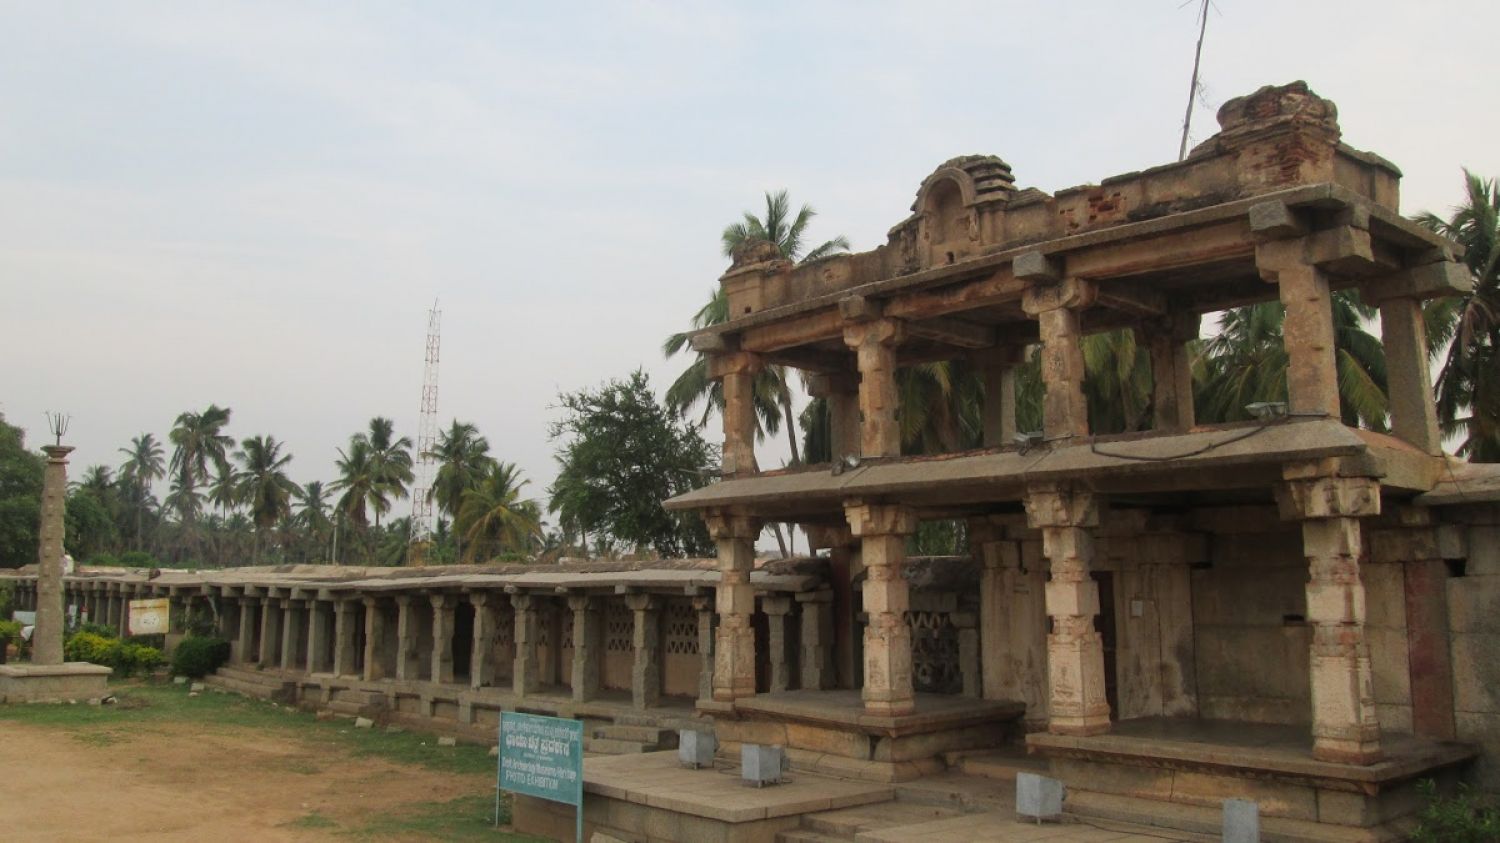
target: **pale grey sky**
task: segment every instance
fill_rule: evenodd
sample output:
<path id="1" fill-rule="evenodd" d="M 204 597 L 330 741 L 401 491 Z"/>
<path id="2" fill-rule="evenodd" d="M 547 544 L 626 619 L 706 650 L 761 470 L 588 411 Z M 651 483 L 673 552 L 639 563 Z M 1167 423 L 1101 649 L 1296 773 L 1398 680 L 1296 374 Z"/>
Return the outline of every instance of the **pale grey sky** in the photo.
<path id="1" fill-rule="evenodd" d="M 718 233 L 769 189 L 786 188 L 820 210 L 815 239 L 846 233 L 858 250 L 880 245 L 927 173 L 954 154 L 997 153 L 1013 166 L 1018 183 L 1053 190 L 1174 159 L 1196 32 L 1193 9 L 1176 1 L 929 3 L 168 3 L 0 2 L 0 399 L 0 410 L 40 445 L 46 408 L 71 412 L 75 473 L 92 463 L 117 464 L 130 437 L 149 430 L 164 438 L 176 414 L 214 402 L 232 407 L 235 437 L 266 433 L 287 441 L 296 480 L 332 479 L 335 449 L 377 413 L 415 436 L 427 306 L 440 297 L 444 313 L 440 416 L 476 422 L 500 458 L 520 463 L 540 497 L 555 471 L 546 430 L 556 395 L 645 367 L 660 390 L 685 361 L 663 361 L 659 344 L 704 302 L 721 270 Z M 1214 132 L 1213 111 L 1228 97 L 1299 78 L 1338 103 L 1345 141 L 1388 157 L 1404 169 L 1403 210 L 1444 209 L 1459 200 L 1460 166 L 1500 175 L 1500 111 L 1494 108 L 1500 7 L 1492 2 L 1307 2 L 1217 0 L 1204 51 L 1204 105 L 1194 113 L 1196 140 Z M 779 462 L 785 445 L 762 446 L 762 464 Z"/>

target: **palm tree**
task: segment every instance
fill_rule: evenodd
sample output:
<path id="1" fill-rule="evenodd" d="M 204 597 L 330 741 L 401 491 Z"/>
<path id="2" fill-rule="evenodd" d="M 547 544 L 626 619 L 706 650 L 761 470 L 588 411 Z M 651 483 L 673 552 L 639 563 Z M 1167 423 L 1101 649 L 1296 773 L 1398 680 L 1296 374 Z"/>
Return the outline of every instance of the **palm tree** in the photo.
<path id="1" fill-rule="evenodd" d="M 440 433 L 431 451 L 426 455 L 439 463 L 432 489 L 432 497 L 440 510 L 456 520 L 462 502 L 463 494 L 476 486 L 480 479 L 488 474 L 494 461 L 488 454 L 489 444 L 473 424 L 459 423 L 455 418 L 448 429 Z M 458 555 L 462 556 L 462 532 L 455 531 Z"/>
<path id="2" fill-rule="evenodd" d="M 375 508 L 377 504 L 388 506 L 382 499 L 383 494 L 369 441 L 363 434 L 356 434 L 350 438 L 348 451 L 338 449 L 339 458 L 335 464 L 341 476 L 328 485 L 331 490 L 344 492 L 334 507 L 340 514 L 346 516 L 361 530 L 369 524 L 368 510 Z"/>
<path id="3" fill-rule="evenodd" d="M 254 557 L 259 562 L 262 533 L 291 513 L 291 498 L 302 493 L 299 486 L 287 477 L 285 470 L 292 458 L 290 454 L 281 454 L 282 444 L 270 436 L 253 436 L 242 441 L 241 449 L 234 454 L 242 467 L 238 473 L 240 498 L 245 502 L 256 528 Z"/>
<path id="4" fill-rule="evenodd" d="M 235 445 L 233 439 L 221 431 L 230 420 L 231 410 L 211 404 L 203 413 L 184 412 L 178 416 L 168 437 L 175 447 L 171 460 L 170 469 L 175 475 L 175 484 L 182 493 L 168 498 L 181 504 L 195 497 L 197 484 L 209 482 L 209 465 L 223 466 L 227 463 L 229 450 Z M 191 529 L 191 522 L 197 515 L 197 508 L 183 509 L 177 510 L 185 524 L 187 537 L 196 538 L 196 532 Z"/>
<path id="5" fill-rule="evenodd" d="M 319 548 L 319 554 L 326 550 L 323 546 L 322 537 L 328 535 L 333 525 L 328 514 L 328 490 L 322 481 L 310 481 L 302 486 L 301 491 L 296 497 L 297 512 L 294 518 L 294 525 L 304 531 L 314 547 Z"/>
<path id="6" fill-rule="evenodd" d="M 389 510 L 391 498 L 402 499 L 408 496 L 408 487 L 413 479 L 412 441 L 407 437 L 393 438 L 393 420 L 383 417 L 375 417 L 370 421 L 368 438 L 372 468 L 382 493 L 374 502 L 375 525 L 379 526 L 381 514 Z"/>
<path id="7" fill-rule="evenodd" d="M 164 476 L 166 468 L 163 449 L 150 432 L 132 438 L 130 448 L 119 449 L 127 458 L 120 470 L 122 482 L 127 483 L 132 507 L 135 512 L 135 528 L 136 550 L 143 550 L 143 530 L 142 519 L 150 497 L 150 489 L 154 482 Z"/>
<path id="8" fill-rule="evenodd" d="M 1465 248 L 1464 261 L 1473 277 L 1474 289 L 1467 295 L 1436 300 L 1427 306 L 1430 345 L 1436 348 L 1449 341 L 1447 353 L 1440 368 L 1436 388 L 1437 409 L 1445 435 L 1462 437 L 1456 453 L 1475 462 L 1500 462 L 1500 187 L 1495 179 L 1484 180 L 1465 169 L 1465 203 L 1454 208 L 1448 221 L 1428 212 L 1415 218 L 1419 223 L 1460 243 Z"/>
<path id="9" fill-rule="evenodd" d="M 535 501 L 522 499 L 519 493 L 530 482 L 522 478 L 519 470 L 513 463 L 495 463 L 475 487 L 465 491 L 456 528 L 465 534 L 468 541 L 468 557 L 471 561 L 487 551 L 492 554 L 527 551 L 541 534 L 540 509 Z"/>

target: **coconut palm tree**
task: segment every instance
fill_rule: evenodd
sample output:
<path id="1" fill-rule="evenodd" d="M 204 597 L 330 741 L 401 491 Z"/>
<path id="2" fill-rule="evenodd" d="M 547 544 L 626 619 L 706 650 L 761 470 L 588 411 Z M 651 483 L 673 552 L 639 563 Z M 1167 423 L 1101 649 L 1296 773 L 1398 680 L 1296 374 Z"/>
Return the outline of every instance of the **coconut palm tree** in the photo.
<path id="1" fill-rule="evenodd" d="M 174 481 L 181 493 L 168 497 L 181 505 L 196 497 L 196 486 L 209 481 L 209 465 L 224 466 L 228 461 L 228 452 L 234 445 L 234 439 L 221 431 L 230 421 L 231 410 L 211 404 L 203 413 L 185 412 L 178 416 L 168 438 L 175 447 L 169 468 L 175 476 Z M 178 512 L 190 541 L 195 539 L 197 534 L 190 524 L 198 515 L 197 508 L 179 509 Z"/>
<path id="2" fill-rule="evenodd" d="M 276 525 L 279 520 L 290 515 L 292 496 L 302 494 L 302 489 L 286 475 L 286 467 L 292 459 L 291 454 L 282 454 L 282 445 L 271 436 L 255 436 L 243 440 L 240 449 L 234 455 L 241 467 L 238 473 L 240 498 L 244 501 L 256 528 L 254 557 L 259 562 L 262 534 Z"/>
<path id="3" fill-rule="evenodd" d="M 303 531 L 312 547 L 316 548 L 319 555 L 327 549 L 324 545 L 324 538 L 330 534 L 332 523 L 328 514 L 328 490 L 322 481 L 315 480 L 304 484 L 295 500 L 297 512 L 294 518 L 294 526 Z"/>
<path id="4" fill-rule="evenodd" d="M 1428 306 L 1429 342 L 1436 348 L 1449 344 L 1440 368 L 1436 388 L 1437 409 L 1445 435 L 1460 437 L 1457 453 L 1475 462 L 1500 462 L 1500 187 L 1495 179 L 1484 180 L 1465 169 L 1465 202 L 1453 209 L 1447 221 L 1428 211 L 1415 218 L 1419 223 L 1460 243 L 1465 248 L 1464 261 L 1473 277 L 1474 291 L 1463 296 L 1437 300 Z"/>
<path id="5" fill-rule="evenodd" d="M 155 481 L 164 476 L 166 468 L 163 448 L 149 431 L 131 439 L 131 447 L 118 449 L 128 457 L 120 469 L 121 479 L 127 486 L 127 494 L 135 516 L 135 534 L 136 550 L 142 550 L 144 541 L 143 518 L 151 498 L 150 490 Z"/>
<path id="6" fill-rule="evenodd" d="M 494 461 L 488 454 L 489 444 L 473 424 L 458 422 L 455 418 L 448 429 L 439 433 L 438 438 L 428 456 L 439 463 L 432 489 L 432 496 L 440 511 L 456 519 L 461 506 L 463 494 L 477 484 L 481 478 L 488 474 Z M 463 537 L 462 531 L 455 531 L 457 554 L 462 557 Z"/>
<path id="7" fill-rule="evenodd" d="M 372 467 L 382 494 L 374 503 L 375 524 L 379 527 L 381 515 L 390 509 L 391 499 L 403 499 L 407 497 L 409 484 L 413 481 L 412 441 L 407 437 L 394 438 L 393 420 L 383 417 L 375 417 L 370 420 L 368 437 Z"/>
<path id="8" fill-rule="evenodd" d="M 384 493 L 378 475 L 369 441 L 363 434 L 356 434 L 350 438 L 348 450 L 338 449 L 339 458 L 335 463 L 340 476 L 329 485 L 330 490 L 343 492 L 335 506 L 336 510 L 351 521 L 358 529 L 363 530 L 369 523 L 369 510 L 374 509 L 377 504 L 388 506 L 381 498 Z"/>
<path id="9" fill-rule="evenodd" d="M 493 555 L 509 552 L 526 552 L 541 535 L 540 508 L 535 501 L 520 498 L 521 490 L 529 483 L 514 464 L 500 462 L 493 465 L 476 486 L 464 492 L 457 527 L 465 535 L 468 542 L 467 558 L 472 561 L 482 554 Z"/>

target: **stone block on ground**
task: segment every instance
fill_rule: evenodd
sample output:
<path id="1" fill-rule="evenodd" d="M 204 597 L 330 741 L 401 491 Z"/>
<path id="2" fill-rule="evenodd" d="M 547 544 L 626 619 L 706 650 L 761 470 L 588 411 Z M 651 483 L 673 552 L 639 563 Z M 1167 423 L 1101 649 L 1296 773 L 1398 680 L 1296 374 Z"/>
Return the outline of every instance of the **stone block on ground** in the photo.
<path id="1" fill-rule="evenodd" d="M 449 736 L 442 736 L 437 739 L 437 745 L 444 747 L 453 747 L 457 745 L 456 738 Z"/>
<path id="2" fill-rule="evenodd" d="M 374 726 L 373 720 L 363 717 L 359 717 L 355 719 L 354 727 L 361 729 L 368 729 Z"/>

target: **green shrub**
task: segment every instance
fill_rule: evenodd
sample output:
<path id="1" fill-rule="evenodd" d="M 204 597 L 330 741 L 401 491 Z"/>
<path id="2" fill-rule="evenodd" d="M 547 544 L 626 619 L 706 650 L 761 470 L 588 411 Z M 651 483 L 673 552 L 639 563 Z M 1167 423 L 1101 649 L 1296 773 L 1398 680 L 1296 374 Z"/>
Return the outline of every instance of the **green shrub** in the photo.
<path id="1" fill-rule="evenodd" d="M 111 639 L 117 638 L 119 633 L 113 628 L 102 624 L 90 623 L 85 623 L 78 626 L 76 630 L 77 633 L 88 633 Z"/>
<path id="2" fill-rule="evenodd" d="M 120 566 L 132 568 L 143 568 L 162 567 L 159 563 L 151 554 L 144 551 L 135 550 L 126 552 L 120 555 L 117 562 Z"/>
<path id="3" fill-rule="evenodd" d="M 115 668 L 125 676 L 136 674 L 144 675 L 148 674 L 163 664 L 164 658 L 160 649 L 142 644 L 122 642 L 119 651 L 119 664 Z"/>
<path id="4" fill-rule="evenodd" d="M 204 636 L 190 636 L 179 643 L 173 653 L 171 666 L 172 674 L 200 678 L 216 670 L 229 660 L 230 652 L 230 643 L 223 638 Z"/>
<path id="5" fill-rule="evenodd" d="M 104 552 L 99 552 L 86 559 L 83 564 L 89 567 L 114 567 L 120 564 L 119 559 L 112 555 Z"/>
<path id="6" fill-rule="evenodd" d="M 13 642 L 21 644 L 22 623 L 16 621 L 0 620 L 0 662 L 4 662 L 5 649 Z"/>
<path id="7" fill-rule="evenodd" d="M 14 608 L 14 583 L 7 580 L 5 581 L 0 581 L 0 620 L 11 618 L 11 613 Z"/>
<path id="8" fill-rule="evenodd" d="M 120 641 L 93 632 L 79 631 L 67 637 L 64 646 L 64 656 L 67 661 L 86 662 L 113 667 L 117 660 Z"/>
<path id="9" fill-rule="evenodd" d="M 1495 808 L 1481 804 L 1465 784 L 1460 784 L 1457 794 L 1451 797 L 1437 795 L 1435 784 L 1431 779 L 1419 782 L 1419 790 L 1426 799 L 1426 804 L 1418 816 L 1419 824 L 1409 839 L 1415 843 L 1492 843 L 1500 839 L 1500 813 Z"/>

